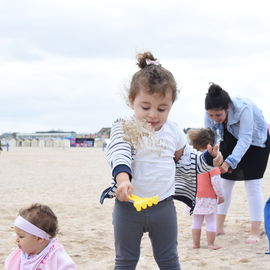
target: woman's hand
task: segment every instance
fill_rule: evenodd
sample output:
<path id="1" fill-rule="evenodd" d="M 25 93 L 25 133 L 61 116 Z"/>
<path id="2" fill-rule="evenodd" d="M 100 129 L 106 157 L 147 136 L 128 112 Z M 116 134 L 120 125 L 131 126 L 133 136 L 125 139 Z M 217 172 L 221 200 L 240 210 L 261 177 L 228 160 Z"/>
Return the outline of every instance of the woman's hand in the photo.
<path id="1" fill-rule="evenodd" d="M 117 187 L 118 185 L 116 192 L 116 198 L 120 201 L 129 201 L 129 196 L 132 194 L 133 190 L 133 186 L 130 181 L 129 176 L 127 173 L 123 172 L 121 173 L 119 173 L 116 177 Z"/>
<path id="2" fill-rule="evenodd" d="M 229 172 L 230 172 L 230 166 L 225 160 L 220 167 L 221 174 L 223 174 Z"/>
<path id="3" fill-rule="evenodd" d="M 220 167 L 223 162 L 223 157 L 220 151 L 219 150 L 219 145 L 217 144 L 213 147 L 209 144 L 208 143 L 207 150 L 212 156 L 213 158 L 214 156 L 213 163 L 214 167 Z"/>

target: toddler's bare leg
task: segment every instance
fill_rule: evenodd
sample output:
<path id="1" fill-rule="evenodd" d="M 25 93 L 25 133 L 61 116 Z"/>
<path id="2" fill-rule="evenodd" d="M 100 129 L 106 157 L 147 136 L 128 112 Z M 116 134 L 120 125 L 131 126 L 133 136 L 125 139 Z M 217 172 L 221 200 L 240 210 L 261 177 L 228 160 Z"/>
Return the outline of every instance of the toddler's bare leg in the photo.
<path id="1" fill-rule="evenodd" d="M 222 247 L 217 245 L 213 242 L 215 242 L 216 232 L 206 232 L 207 240 L 208 244 L 208 248 L 210 249 L 217 250 L 215 249 L 219 249 Z"/>
<path id="2" fill-rule="evenodd" d="M 201 233 L 201 229 L 192 229 L 193 246 L 193 248 L 200 248 L 200 241 Z"/>

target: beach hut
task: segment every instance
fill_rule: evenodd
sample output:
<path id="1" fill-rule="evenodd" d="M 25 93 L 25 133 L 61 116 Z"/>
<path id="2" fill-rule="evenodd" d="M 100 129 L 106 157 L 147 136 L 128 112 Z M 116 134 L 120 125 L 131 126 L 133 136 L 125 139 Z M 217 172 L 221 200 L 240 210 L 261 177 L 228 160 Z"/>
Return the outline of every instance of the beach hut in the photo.
<path id="1" fill-rule="evenodd" d="M 30 133 L 16 133 L 15 140 L 16 144 L 15 145 L 19 147 L 70 147 L 70 143 L 68 138 L 74 137 L 75 133 L 76 132 L 70 131 L 72 132 L 56 131 L 44 131 L 46 132 L 38 131 L 40 132 Z"/>
<path id="2" fill-rule="evenodd" d="M 75 146 L 78 147 L 94 147 L 95 143 L 95 139 L 94 139 L 93 135 L 89 134 L 78 134 L 80 135 L 76 135 L 75 140 Z"/>

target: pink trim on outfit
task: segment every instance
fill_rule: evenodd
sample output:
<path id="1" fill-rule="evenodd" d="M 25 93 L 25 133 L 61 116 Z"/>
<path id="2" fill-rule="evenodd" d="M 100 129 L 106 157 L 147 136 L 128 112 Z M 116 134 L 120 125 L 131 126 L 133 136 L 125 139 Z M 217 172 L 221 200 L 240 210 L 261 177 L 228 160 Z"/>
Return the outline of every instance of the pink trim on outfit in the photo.
<path id="1" fill-rule="evenodd" d="M 22 250 L 18 248 L 11 253 L 7 258 L 5 262 L 5 270 L 76 270 L 76 267 L 73 261 L 65 251 L 62 245 L 58 242 L 56 238 L 53 238 L 45 249 L 41 253 L 37 254 L 29 254 L 22 252 Z"/>

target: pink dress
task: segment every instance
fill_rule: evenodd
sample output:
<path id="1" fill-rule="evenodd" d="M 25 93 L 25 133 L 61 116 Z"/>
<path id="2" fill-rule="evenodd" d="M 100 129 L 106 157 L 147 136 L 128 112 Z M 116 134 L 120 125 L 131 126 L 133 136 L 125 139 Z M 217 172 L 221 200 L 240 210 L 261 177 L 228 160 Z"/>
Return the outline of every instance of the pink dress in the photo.
<path id="1" fill-rule="evenodd" d="M 52 239 L 46 248 L 40 253 L 36 255 L 30 255 L 23 252 L 18 248 L 11 253 L 7 258 L 5 262 L 5 270 L 76 270 L 76 266 L 72 260 L 66 252 L 63 247 L 60 243 L 58 243 L 57 239 Z"/>

